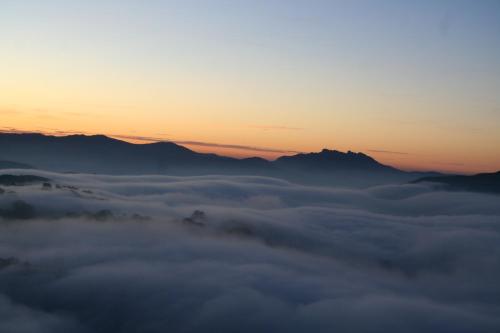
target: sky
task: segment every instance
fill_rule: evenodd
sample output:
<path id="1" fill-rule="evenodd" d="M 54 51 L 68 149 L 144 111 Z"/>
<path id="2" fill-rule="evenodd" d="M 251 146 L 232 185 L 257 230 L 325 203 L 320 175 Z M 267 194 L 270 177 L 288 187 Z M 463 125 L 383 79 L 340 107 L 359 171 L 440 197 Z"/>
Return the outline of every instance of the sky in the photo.
<path id="1" fill-rule="evenodd" d="M 392 1 L 248 0 L 172 1 L 108 0 L 66 1 L 3 0 L 0 4 L 0 131 L 36 131 L 55 134 L 77 133 L 105 134 L 140 143 L 161 140 L 175 141 L 195 150 L 239 157 L 260 156 L 271 159 L 281 155 L 330 149 L 362 151 L 384 163 L 410 170 L 435 170 L 468 173 L 500 170 L 500 1 L 491 0 L 463 1 Z"/>

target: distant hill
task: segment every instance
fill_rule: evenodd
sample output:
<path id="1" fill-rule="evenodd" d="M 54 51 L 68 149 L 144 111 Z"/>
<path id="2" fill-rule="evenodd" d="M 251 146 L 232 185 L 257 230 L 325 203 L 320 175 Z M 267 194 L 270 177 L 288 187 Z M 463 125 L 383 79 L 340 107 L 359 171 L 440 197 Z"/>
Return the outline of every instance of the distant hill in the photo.
<path id="1" fill-rule="evenodd" d="M 270 162 L 260 158 L 244 159 L 242 160 L 210 154 L 197 153 L 179 145 L 169 142 L 162 142 L 147 144 L 134 144 L 100 135 L 89 136 L 81 135 L 75 135 L 59 137 L 39 134 L 12 134 L 0 133 L 0 158 L 16 161 L 32 165 L 37 168 L 63 172 L 101 173 L 108 174 L 162 174 L 166 173 L 179 174 L 195 174 L 199 172 L 241 172 L 250 171 L 254 168 L 271 168 Z"/>
<path id="2" fill-rule="evenodd" d="M 0 177 L 0 185 L 9 186 L 20 186 L 39 183 L 49 181 L 47 178 L 38 176 L 30 175 L 17 175 L 1 174 Z"/>
<path id="3" fill-rule="evenodd" d="M 371 157 L 362 153 L 356 153 L 349 151 L 345 153 L 335 150 L 324 149 L 318 153 L 302 153 L 291 156 L 284 156 L 279 158 L 274 162 L 278 165 L 287 168 L 314 170 L 365 170 L 372 171 L 376 170 L 381 171 L 394 171 L 397 169 L 381 164 Z"/>
<path id="4" fill-rule="evenodd" d="M 437 183 L 442 185 L 449 190 L 458 190 L 478 192 L 491 193 L 500 194 L 500 171 L 495 173 L 484 173 L 471 176 L 448 176 L 428 177 L 420 178 L 413 183 L 428 182 Z"/>
<path id="5" fill-rule="evenodd" d="M 321 185 L 366 186 L 395 182 L 405 182 L 431 174 L 421 173 L 408 173 L 380 163 L 369 156 L 362 153 L 346 152 L 325 149 L 321 152 L 282 157 L 273 162 L 258 157 L 239 159 L 212 154 L 198 153 L 171 142 L 162 142 L 146 144 L 134 144 L 100 135 L 89 136 L 77 135 L 58 137 L 39 134 L 22 134 L 0 133 L 0 159 L 11 160 L 41 169 L 63 172 L 97 173 L 108 174 L 156 174 L 189 175 L 223 174 L 238 175 L 256 175 L 282 178 L 300 183 Z"/>
<path id="6" fill-rule="evenodd" d="M 0 160 L 0 169 L 32 169 L 33 167 L 27 164 L 10 161 L 4 161 Z"/>

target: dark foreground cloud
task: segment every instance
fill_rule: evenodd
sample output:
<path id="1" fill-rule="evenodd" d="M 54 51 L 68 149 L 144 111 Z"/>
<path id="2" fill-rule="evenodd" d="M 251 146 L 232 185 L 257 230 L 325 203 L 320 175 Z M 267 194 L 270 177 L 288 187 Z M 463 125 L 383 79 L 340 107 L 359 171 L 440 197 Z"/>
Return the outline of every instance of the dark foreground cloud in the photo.
<path id="1" fill-rule="evenodd" d="M 483 332 L 498 332 L 500 328 L 500 208 L 498 196 L 457 192 L 439 192 L 426 185 L 397 185 L 358 190 L 306 187 L 271 178 L 206 176 L 185 178 L 161 176 L 122 177 L 60 174 L 19 170 L 10 172 L 34 174 L 51 179 L 50 186 L 39 184 L 4 188 L 0 198 L 0 209 L 4 211 L 29 207 L 30 215 L 5 215 L 0 223 L 0 332 Z"/>

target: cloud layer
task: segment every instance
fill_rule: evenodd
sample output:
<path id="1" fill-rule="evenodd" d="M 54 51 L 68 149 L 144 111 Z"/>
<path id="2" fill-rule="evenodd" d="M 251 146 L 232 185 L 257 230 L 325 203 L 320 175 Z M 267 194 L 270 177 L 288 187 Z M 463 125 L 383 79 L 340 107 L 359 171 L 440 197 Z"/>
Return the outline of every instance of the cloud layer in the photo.
<path id="1" fill-rule="evenodd" d="M 4 215 L 0 224 L 0 332 L 389 332 L 497 332 L 500 328 L 500 265 L 500 207 L 497 196 L 459 192 L 439 192 L 425 185 L 397 185 L 358 190 L 298 186 L 281 180 L 261 177 L 184 177 L 150 176 L 120 177 L 53 173 L 17 170 L 9 172 L 34 174 L 52 179 L 50 187 L 40 184 L 6 187 L 0 197 L 0 210 L 10 212 L 21 203 L 32 210 L 30 215 Z"/>

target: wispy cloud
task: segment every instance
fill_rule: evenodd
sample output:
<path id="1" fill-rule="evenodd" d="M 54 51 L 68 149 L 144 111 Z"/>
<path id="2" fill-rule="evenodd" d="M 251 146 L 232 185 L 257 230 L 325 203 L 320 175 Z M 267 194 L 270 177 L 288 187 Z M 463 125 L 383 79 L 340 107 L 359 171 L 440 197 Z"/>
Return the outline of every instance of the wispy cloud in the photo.
<path id="1" fill-rule="evenodd" d="M 120 139 L 129 140 L 139 141 L 148 142 L 152 142 L 169 141 L 171 141 L 164 137 L 148 136 L 133 135 L 115 134 L 110 134 L 109 136 Z"/>
<path id="2" fill-rule="evenodd" d="M 464 163 L 452 162 L 437 162 L 435 161 L 434 163 L 441 165 L 459 166 L 463 166 L 465 165 Z"/>
<path id="3" fill-rule="evenodd" d="M 3 133 L 16 133 L 20 134 L 25 133 L 39 133 L 36 131 L 29 131 L 17 129 L 12 127 L 11 127 L 4 126 L 0 127 L 0 132 Z"/>
<path id="4" fill-rule="evenodd" d="M 409 153 L 405 152 L 394 151 L 386 150 L 373 149 L 369 149 L 368 151 L 374 153 L 387 154 L 404 155 L 409 155 Z"/>
<path id="5" fill-rule="evenodd" d="M 289 150 L 275 149 L 273 148 L 259 147 L 242 145 L 224 144 L 206 142 L 198 141 L 179 141 L 175 140 L 174 143 L 181 145 L 188 145 L 219 148 L 235 149 L 251 151 L 258 152 L 284 153 L 300 153 L 299 151 Z"/>
<path id="6" fill-rule="evenodd" d="M 74 135 L 78 134 L 91 135 L 91 134 L 80 131 L 61 130 L 46 128 L 42 130 L 43 129 L 33 130 L 25 130 L 17 128 L 9 127 L 7 127 L 3 126 L 5 127 L 0 127 L 0 133 L 28 134 L 32 133 L 48 135 L 62 136 L 69 135 Z"/>

